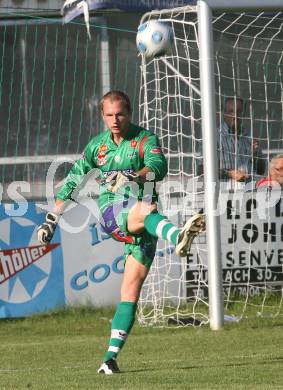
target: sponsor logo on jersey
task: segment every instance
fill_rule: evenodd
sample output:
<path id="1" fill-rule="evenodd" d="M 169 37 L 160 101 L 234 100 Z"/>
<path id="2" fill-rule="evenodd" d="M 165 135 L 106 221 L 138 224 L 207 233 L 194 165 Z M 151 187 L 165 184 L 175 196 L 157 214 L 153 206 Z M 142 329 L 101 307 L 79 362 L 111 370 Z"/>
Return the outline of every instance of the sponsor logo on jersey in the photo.
<path id="1" fill-rule="evenodd" d="M 160 154 L 161 152 L 161 148 L 160 147 L 156 147 L 152 149 L 151 152 L 151 153 L 156 154 Z"/>
<path id="2" fill-rule="evenodd" d="M 133 149 L 134 148 L 137 146 L 137 140 L 133 139 L 133 141 L 132 139 L 130 145 Z"/>
<path id="3" fill-rule="evenodd" d="M 100 159 L 101 158 L 105 158 L 106 156 L 105 152 L 103 151 L 99 151 L 98 156 L 96 156 Z"/>
<path id="4" fill-rule="evenodd" d="M 104 150 L 99 150 L 97 157 L 98 159 L 98 166 L 102 166 L 106 164 L 107 160 L 106 159 L 106 151 Z M 107 149 L 107 145 L 101 145 L 100 148 L 102 147 L 106 147 Z"/>
<path id="5" fill-rule="evenodd" d="M 116 163 L 117 162 L 120 162 L 121 159 L 119 155 L 116 155 L 114 159 Z"/>
<path id="6" fill-rule="evenodd" d="M 98 161 L 98 165 L 101 166 L 106 164 L 107 162 L 106 158 L 99 158 Z"/>
<path id="7" fill-rule="evenodd" d="M 137 151 L 133 151 L 133 152 L 127 154 L 127 158 L 128 158 L 132 159 L 136 157 L 138 153 Z"/>
<path id="8" fill-rule="evenodd" d="M 106 151 L 107 149 L 107 145 L 106 144 L 102 144 L 101 146 L 100 144 L 99 151 Z"/>
<path id="9" fill-rule="evenodd" d="M 114 174 L 115 173 L 122 172 L 127 174 L 132 173 L 135 171 L 131 168 L 127 168 L 127 169 L 116 170 L 112 170 L 103 172 L 104 179 L 105 178 L 106 178 Z"/>

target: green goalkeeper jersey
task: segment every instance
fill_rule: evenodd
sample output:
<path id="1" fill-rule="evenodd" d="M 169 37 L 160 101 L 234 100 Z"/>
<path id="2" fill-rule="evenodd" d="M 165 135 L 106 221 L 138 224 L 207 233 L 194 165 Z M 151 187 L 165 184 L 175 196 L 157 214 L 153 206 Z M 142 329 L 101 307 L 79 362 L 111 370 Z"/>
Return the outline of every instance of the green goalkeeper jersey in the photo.
<path id="1" fill-rule="evenodd" d="M 99 169 L 99 178 L 103 180 L 117 171 L 136 172 L 147 166 L 154 174 L 154 182 L 162 180 L 167 172 L 167 163 L 164 155 L 162 152 L 158 138 L 150 131 L 130 123 L 130 127 L 125 137 L 118 146 L 113 140 L 111 131 L 107 130 L 92 139 L 87 145 L 81 158 L 74 164 L 65 180 L 63 185 L 56 198 L 65 201 L 72 198 L 72 194 L 76 187 L 83 181 L 84 175 L 94 169 Z M 140 200 L 146 195 L 152 195 L 152 201 L 157 201 L 157 195 L 154 186 L 150 186 L 146 189 L 143 183 L 134 184 L 133 186 L 127 186 L 123 191 L 116 193 L 109 192 L 106 185 L 101 185 L 98 203 L 102 212 L 109 204 L 122 201 L 127 197 L 133 196 Z M 153 189 L 151 194 L 149 194 L 148 188 Z"/>

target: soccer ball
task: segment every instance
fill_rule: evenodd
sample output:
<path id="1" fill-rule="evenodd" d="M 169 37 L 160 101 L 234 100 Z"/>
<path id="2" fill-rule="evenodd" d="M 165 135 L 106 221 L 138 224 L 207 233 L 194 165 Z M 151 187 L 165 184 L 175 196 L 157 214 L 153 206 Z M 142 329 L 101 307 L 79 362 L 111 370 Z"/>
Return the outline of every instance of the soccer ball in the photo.
<path id="1" fill-rule="evenodd" d="M 173 38 L 173 34 L 172 29 L 167 23 L 156 20 L 150 20 L 138 26 L 138 30 L 136 40 L 137 47 L 140 53 L 149 59 L 171 53 L 171 50 Z"/>

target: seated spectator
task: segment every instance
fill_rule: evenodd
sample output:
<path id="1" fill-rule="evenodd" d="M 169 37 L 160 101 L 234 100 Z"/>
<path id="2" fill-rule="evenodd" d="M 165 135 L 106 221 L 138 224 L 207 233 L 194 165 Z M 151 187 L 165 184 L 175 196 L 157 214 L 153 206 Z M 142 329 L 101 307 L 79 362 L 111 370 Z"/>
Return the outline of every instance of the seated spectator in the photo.
<path id="1" fill-rule="evenodd" d="M 242 99 L 238 97 L 229 97 L 225 99 L 223 120 L 219 129 L 219 143 L 220 179 L 225 180 L 230 180 L 238 182 L 244 182 L 250 180 L 253 174 L 263 175 L 265 170 L 265 162 L 262 156 L 262 153 L 259 147 L 258 141 L 248 136 L 246 131 L 242 128 L 242 120 L 244 104 Z"/>
<path id="2" fill-rule="evenodd" d="M 271 159 L 269 167 L 269 174 L 267 177 L 260 180 L 256 183 L 256 188 L 263 187 L 267 187 L 269 188 L 278 187 L 278 185 L 283 186 L 283 154 L 278 154 Z"/>
<path id="3" fill-rule="evenodd" d="M 220 180 L 228 183 L 234 188 L 236 182 L 246 182 L 251 180 L 254 175 L 264 175 L 265 169 L 265 160 L 262 155 L 262 153 L 257 140 L 251 138 L 243 128 L 242 121 L 244 104 L 242 99 L 238 97 L 227 97 L 224 103 L 223 111 L 223 119 L 219 127 L 217 137 L 217 142 L 219 161 L 219 176 Z M 201 158 L 197 165 L 197 175 L 203 175 L 203 162 Z"/>

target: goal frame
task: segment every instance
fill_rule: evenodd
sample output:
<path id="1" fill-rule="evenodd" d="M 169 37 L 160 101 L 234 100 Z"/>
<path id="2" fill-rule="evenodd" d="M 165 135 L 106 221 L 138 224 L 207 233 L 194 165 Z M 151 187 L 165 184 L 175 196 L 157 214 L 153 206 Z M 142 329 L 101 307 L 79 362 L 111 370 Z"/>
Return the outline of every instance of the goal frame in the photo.
<path id="1" fill-rule="evenodd" d="M 214 162 L 218 160 L 216 139 L 215 135 L 217 130 L 216 121 L 215 89 L 214 72 L 214 45 L 213 40 L 212 17 L 213 11 L 239 12 L 251 11 L 258 12 L 283 10 L 283 5 L 282 0 L 273 0 L 271 5 L 270 0 L 256 0 L 252 2 L 249 0 L 238 0 L 232 4 L 230 0 L 197 0 L 197 10 L 199 41 L 200 49 L 199 53 L 200 67 L 201 116 L 202 118 L 201 124 L 203 137 L 203 149 L 205 157 L 204 162 L 205 204 L 207 231 L 208 267 L 209 314 L 210 324 L 211 330 L 218 330 L 222 328 L 224 324 L 224 313 L 222 279 L 221 250 L 220 223 L 220 219 L 216 212 L 219 193 L 218 165 Z"/>

